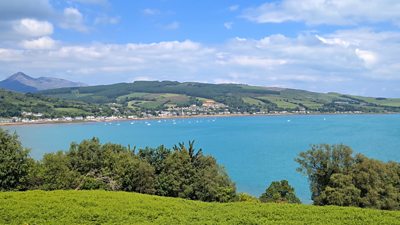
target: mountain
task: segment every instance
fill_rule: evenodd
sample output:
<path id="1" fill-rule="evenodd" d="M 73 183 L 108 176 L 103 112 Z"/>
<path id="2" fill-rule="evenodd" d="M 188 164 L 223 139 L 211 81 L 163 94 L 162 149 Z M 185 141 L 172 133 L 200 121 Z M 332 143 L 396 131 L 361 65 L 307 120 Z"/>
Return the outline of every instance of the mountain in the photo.
<path id="1" fill-rule="evenodd" d="M 159 81 L 136 81 L 133 83 L 120 83 L 116 84 L 82 87 L 65 88 L 41 91 L 40 93 L 48 96 L 88 102 L 93 103 L 110 104 L 132 110 L 152 110 L 154 111 L 177 107 L 215 103 L 220 103 L 226 106 L 230 112 L 246 112 L 251 113 L 271 111 L 283 111 L 294 112 L 299 111 L 322 112 L 330 113 L 335 112 L 342 112 L 357 111 L 369 113 L 374 112 L 400 112 L 400 99 L 364 97 L 334 93 L 319 93 L 301 90 L 282 88 L 275 88 L 245 85 L 241 84 L 215 84 L 191 82 Z"/>
<path id="2" fill-rule="evenodd" d="M 21 72 L 19 72 L 14 74 L 8 78 L 0 82 L 0 88 L 1 88 L 13 91 L 25 93 L 29 92 L 33 93 L 42 90 L 60 88 L 69 87 L 73 87 L 86 86 L 85 84 L 81 83 L 74 82 L 62 79 L 57 78 L 45 77 L 33 78 Z"/>

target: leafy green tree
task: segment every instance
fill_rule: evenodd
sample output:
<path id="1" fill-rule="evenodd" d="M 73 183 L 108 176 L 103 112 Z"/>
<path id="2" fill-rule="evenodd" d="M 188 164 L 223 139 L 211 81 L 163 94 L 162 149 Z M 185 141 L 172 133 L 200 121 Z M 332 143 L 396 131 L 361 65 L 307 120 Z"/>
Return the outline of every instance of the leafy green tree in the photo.
<path id="1" fill-rule="evenodd" d="M 89 140 L 83 140 L 80 144 L 72 143 L 69 150 L 68 155 L 70 159 L 71 166 L 73 170 L 75 170 L 84 175 L 96 171 L 100 171 L 102 167 L 103 154 L 102 154 L 100 142 L 98 138 L 93 138 Z"/>
<path id="2" fill-rule="evenodd" d="M 188 198 L 193 198 L 193 189 L 191 185 L 192 181 L 195 171 L 192 165 L 190 157 L 187 151 L 178 151 L 176 150 L 167 157 L 165 161 L 165 165 L 162 171 L 158 177 L 156 182 L 157 190 L 158 195 L 175 197 Z"/>
<path id="3" fill-rule="evenodd" d="M 155 168 L 155 174 L 159 175 L 164 168 L 165 166 L 165 160 L 171 153 L 172 152 L 163 145 L 160 146 L 156 148 L 149 148 L 149 147 L 142 149 L 139 150 L 137 156 L 141 159 L 146 161 L 150 164 Z"/>
<path id="4" fill-rule="evenodd" d="M 352 182 L 352 175 L 345 175 L 340 173 L 336 173 L 331 176 L 329 185 L 325 188 L 320 197 L 320 201 L 325 205 L 351 206 L 358 206 L 360 201 L 360 195 L 361 191 L 357 188 L 356 188 Z"/>
<path id="5" fill-rule="evenodd" d="M 314 204 L 319 205 L 323 204 L 319 198 L 321 194 L 328 185 L 329 184 L 331 175 L 335 173 L 339 173 L 348 174 L 351 167 L 354 162 L 352 155 L 352 149 L 349 147 L 341 144 L 335 145 L 319 144 L 321 145 L 312 145 L 310 150 L 305 152 L 301 152 L 295 160 L 301 166 L 296 170 L 308 176 L 311 191 L 312 195 L 311 197 L 314 202 Z"/>
<path id="6" fill-rule="evenodd" d="M 302 152 L 296 160 L 300 165 L 299 170 L 308 176 L 312 193 L 313 204 L 322 205 L 354 206 L 390 210 L 400 209 L 400 164 L 395 162 L 390 162 L 386 163 L 378 160 L 370 159 L 360 154 L 353 157 L 351 149 L 343 145 L 320 145 L 311 147 L 313 148 L 306 152 Z"/>
<path id="7" fill-rule="evenodd" d="M 381 209 L 400 209 L 400 164 L 393 162 L 386 163 L 376 160 L 368 158 L 362 155 L 357 155 L 355 160 L 356 162 L 352 172 L 352 178 L 355 185 L 360 191 L 360 207 L 376 208 Z"/>
<path id="8" fill-rule="evenodd" d="M 155 178 L 154 169 L 148 162 L 141 160 L 135 156 L 133 157 L 129 153 L 119 154 L 119 162 L 118 160 L 116 171 L 118 179 L 121 185 L 121 189 L 125 191 L 132 191 L 141 193 L 154 194 L 155 192 Z"/>
<path id="9" fill-rule="evenodd" d="M 296 203 L 301 203 L 300 201 L 295 194 L 295 191 L 293 187 L 289 184 L 287 180 L 282 180 L 280 181 L 276 181 L 272 182 L 268 188 L 266 190 L 260 197 L 260 201 L 263 202 L 277 202 Z"/>
<path id="10" fill-rule="evenodd" d="M 47 190 L 73 189 L 77 188 L 79 184 L 79 180 L 81 179 L 81 175 L 77 171 L 71 170 L 70 165 L 69 157 L 62 151 L 57 151 L 59 152 L 45 154 L 40 165 L 41 169 L 40 174 L 43 180 L 42 189 Z"/>
<path id="11" fill-rule="evenodd" d="M 194 198 L 203 201 L 209 201 L 228 202 L 234 200 L 236 196 L 236 188 L 234 183 L 230 180 L 223 167 L 219 166 L 214 158 L 209 156 L 200 156 L 196 161 L 195 170 L 196 170 L 193 183 Z"/>
<path id="12" fill-rule="evenodd" d="M 22 147 L 17 135 L 9 133 L 0 128 L 0 191 L 17 190 L 26 190 L 28 181 L 28 176 L 32 162 L 29 156 L 29 150 Z"/>

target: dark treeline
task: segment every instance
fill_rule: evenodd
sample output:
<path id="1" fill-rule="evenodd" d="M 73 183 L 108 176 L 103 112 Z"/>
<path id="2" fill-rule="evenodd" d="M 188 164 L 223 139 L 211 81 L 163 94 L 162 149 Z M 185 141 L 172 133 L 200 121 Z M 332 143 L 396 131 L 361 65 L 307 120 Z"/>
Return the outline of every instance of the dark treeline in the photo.
<path id="1" fill-rule="evenodd" d="M 285 180 L 273 182 L 258 199 L 243 192 L 237 195 L 235 186 L 225 171 L 212 156 L 204 155 L 201 149 L 196 150 L 192 141 L 187 146 L 182 143 L 175 146 L 171 149 L 161 146 L 155 148 L 133 149 L 117 144 L 107 143 L 102 145 L 97 138 L 85 140 L 78 144 L 72 143 L 69 150 L 45 154 L 42 160 L 36 161 L 29 156 L 29 150 L 23 148 L 16 134 L 11 134 L 0 129 L 0 191 L 33 190 L 37 189 L 50 190 L 70 189 L 81 190 L 103 189 L 113 191 L 126 191 L 197 200 L 225 202 L 234 201 L 300 203 L 300 200 L 296 197 L 294 188 Z M 400 210 L 400 164 L 396 162 L 384 162 L 368 158 L 360 154 L 354 155 L 350 147 L 343 145 L 323 145 L 313 145 L 310 150 L 300 153 L 296 160 L 300 166 L 298 170 L 308 176 L 310 183 L 311 197 L 315 205 L 328 205 L 351 206 L 391 210 Z"/>

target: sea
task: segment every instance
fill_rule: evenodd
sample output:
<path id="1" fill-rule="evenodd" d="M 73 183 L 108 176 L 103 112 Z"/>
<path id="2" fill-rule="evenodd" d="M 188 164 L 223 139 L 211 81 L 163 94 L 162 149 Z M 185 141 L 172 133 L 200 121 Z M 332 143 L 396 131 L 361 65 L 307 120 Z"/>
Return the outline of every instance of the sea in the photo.
<path id="1" fill-rule="evenodd" d="M 215 117 L 170 119 L 77 123 L 65 124 L 44 124 L 9 126 L 2 127 L 18 134 L 24 146 L 31 149 L 31 156 L 37 159 L 41 159 L 43 154 L 60 150 L 68 150 L 71 142 L 78 142 L 93 137 L 99 137 L 102 143 L 112 142 L 139 148 L 163 145 L 170 147 L 178 143 L 194 140 L 196 148 L 201 148 L 205 154 L 213 155 L 225 169 L 230 177 L 236 184 L 238 192 L 244 192 L 257 196 L 264 192 L 272 181 L 287 180 L 295 189 L 297 196 L 305 203 L 311 203 L 310 197 L 309 184 L 306 176 L 296 171 L 298 164 L 294 161 L 300 152 L 308 150 L 312 144 L 326 143 L 331 144 L 344 144 L 350 146 L 354 151 L 379 160 L 400 162 L 400 114 L 385 114 L 377 115 L 309 115 L 263 116 Z"/>

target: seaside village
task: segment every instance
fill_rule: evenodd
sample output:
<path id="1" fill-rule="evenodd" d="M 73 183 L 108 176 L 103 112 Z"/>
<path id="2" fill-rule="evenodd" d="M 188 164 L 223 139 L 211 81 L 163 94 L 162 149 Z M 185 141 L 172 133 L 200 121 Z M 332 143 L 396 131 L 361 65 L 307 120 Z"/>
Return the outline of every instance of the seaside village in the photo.
<path id="1" fill-rule="evenodd" d="M 271 111 L 247 112 L 232 111 L 225 105 L 211 100 L 203 102 L 202 106 L 193 105 L 186 107 L 170 107 L 164 110 L 148 111 L 143 111 L 134 115 L 123 115 L 115 108 L 116 114 L 111 116 L 84 116 L 52 118 L 46 118 L 42 113 L 22 112 L 21 117 L 4 118 L 0 118 L 0 123 L 37 123 L 58 122 L 62 122 L 99 121 L 131 120 L 140 119 L 172 118 L 179 117 L 211 116 L 246 115 L 276 115 L 299 114 L 314 114 L 321 113 L 318 111 L 308 111 L 304 109 L 289 111 Z M 355 111 L 349 112 L 335 112 L 335 114 L 357 114 L 363 112 Z"/>

